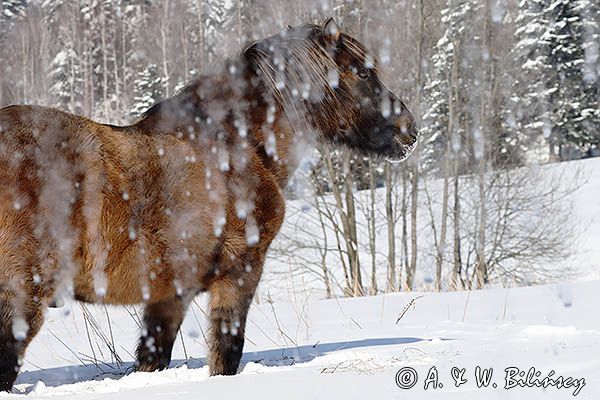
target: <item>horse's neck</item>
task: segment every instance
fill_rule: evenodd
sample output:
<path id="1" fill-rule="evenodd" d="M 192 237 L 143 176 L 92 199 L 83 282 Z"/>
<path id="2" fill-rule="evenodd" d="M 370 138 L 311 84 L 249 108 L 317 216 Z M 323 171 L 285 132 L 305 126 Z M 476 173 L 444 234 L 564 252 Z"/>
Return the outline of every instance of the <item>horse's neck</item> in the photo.
<path id="1" fill-rule="evenodd" d="M 267 114 L 268 104 L 264 101 L 263 92 L 260 88 L 255 88 L 252 93 L 248 93 L 237 99 L 232 98 L 224 99 L 225 104 L 231 106 L 237 103 L 242 102 L 256 105 L 253 109 L 246 109 L 246 121 L 250 135 L 249 139 L 254 150 L 264 166 L 276 179 L 281 189 L 284 189 L 300 162 L 305 145 L 303 139 L 298 137 L 292 126 L 298 126 L 299 122 L 291 123 L 281 108 L 277 107 L 271 121 Z M 203 82 L 199 81 L 189 87 L 188 91 L 166 100 L 152 108 L 143 119 L 133 126 L 136 131 L 152 136 L 171 135 L 183 141 L 191 140 L 186 132 L 194 131 L 201 137 L 206 127 L 198 123 L 199 118 L 205 119 L 210 113 L 206 103 L 211 100 L 201 101 L 195 96 Z M 223 121 L 231 127 L 235 125 L 232 121 Z"/>
<path id="2" fill-rule="evenodd" d="M 282 190 L 287 186 L 289 180 L 298 166 L 301 159 L 303 142 L 299 141 L 290 123 L 282 112 L 278 112 L 272 124 L 258 126 L 253 129 L 252 140 L 257 156 L 261 159 L 263 166 L 273 174 Z"/>

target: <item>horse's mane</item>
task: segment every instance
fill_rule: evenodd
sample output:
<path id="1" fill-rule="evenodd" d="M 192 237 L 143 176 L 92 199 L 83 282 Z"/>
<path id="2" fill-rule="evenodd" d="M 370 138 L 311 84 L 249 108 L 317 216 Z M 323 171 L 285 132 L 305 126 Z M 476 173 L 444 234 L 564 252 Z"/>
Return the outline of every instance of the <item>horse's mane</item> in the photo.
<path id="1" fill-rule="evenodd" d="M 234 59 L 226 61 L 221 73 L 227 77 L 227 65 L 235 63 L 249 69 L 252 75 L 256 75 L 262 83 L 263 95 L 268 103 L 278 103 L 294 127 L 301 130 L 316 128 L 321 132 L 330 131 L 336 128 L 337 121 L 346 120 L 350 111 L 341 105 L 351 96 L 347 87 L 338 75 L 338 69 L 332 49 L 328 50 L 325 41 L 323 30 L 319 25 L 305 24 L 297 27 L 290 28 L 279 34 L 251 43 Z M 154 105 L 142 116 L 142 120 L 158 115 L 165 111 L 184 114 L 198 104 L 197 92 L 214 76 L 203 76 L 192 82 L 177 94 Z M 354 56 L 364 59 L 365 55 L 362 47 L 351 38 L 346 36 L 344 42 L 345 49 Z M 305 126 L 308 121 L 311 126 Z"/>
<path id="2" fill-rule="evenodd" d="M 306 24 L 295 28 L 289 28 L 281 33 L 256 42 L 246 48 L 243 52 L 244 57 L 250 62 L 251 66 L 261 77 L 264 83 L 282 102 L 292 97 L 306 97 L 306 84 L 320 85 L 331 90 L 328 80 L 327 71 L 337 69 L 335 62 L 322 45 L 322 31 L 318 26 Z"/>

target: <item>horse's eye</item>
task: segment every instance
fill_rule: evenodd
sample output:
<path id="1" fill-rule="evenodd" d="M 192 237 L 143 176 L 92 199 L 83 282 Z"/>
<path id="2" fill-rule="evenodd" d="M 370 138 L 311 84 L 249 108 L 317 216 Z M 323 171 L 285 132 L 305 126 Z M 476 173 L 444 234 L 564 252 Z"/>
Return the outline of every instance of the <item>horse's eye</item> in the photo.
<path id="1" fill-rule="evenodd" d="M 368 79 L 369 75 L 367 71 L 365 70 L 359 70 L 357 74 L 357 76 L 362 80 L 364 80 Z"/>

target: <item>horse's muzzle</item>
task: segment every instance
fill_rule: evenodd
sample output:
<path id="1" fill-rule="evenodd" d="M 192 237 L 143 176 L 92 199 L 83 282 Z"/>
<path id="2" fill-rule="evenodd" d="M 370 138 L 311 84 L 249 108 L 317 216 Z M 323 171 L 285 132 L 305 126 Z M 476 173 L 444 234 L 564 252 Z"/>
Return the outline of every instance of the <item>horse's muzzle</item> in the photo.
<path id="1" fill-rule="evenodd" d="M 404 107 L 400 114 L 395 117 L 392 122 L 395 131 L 394 138 L 394 143 L 392 147 L 392 153 L 389 158 L 396 161 L 401 161 L 407 158 L 414 150 L 418 142 L 419 134 L 415 119 L 409 111 Z"/>

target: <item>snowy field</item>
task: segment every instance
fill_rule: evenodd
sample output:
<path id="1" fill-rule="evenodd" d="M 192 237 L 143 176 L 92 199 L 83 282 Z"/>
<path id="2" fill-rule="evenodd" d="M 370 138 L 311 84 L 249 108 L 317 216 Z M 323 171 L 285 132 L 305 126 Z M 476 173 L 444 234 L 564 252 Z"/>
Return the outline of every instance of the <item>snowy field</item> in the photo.
<path id="1" fill-rule="evenodd" d="M 137 332 L 136 321 L 123 309 L 110 309 L 112 340 L 104 308 L 90 307 L 94 329 L 106 335 L 125 364 L 117 365 L 90 325 L 90 342 L 80 306 L 75 304 L 66 318 L 63 310 L 50 310 L 45 328 L 35 339 L 25 359 L 24 370 L 17 380 L 15 394 L 1 394 L 0 398 L 57 398 L 90 399 L 106 398 L 123 399 L 160 399 L 225 398 L 234 397 L 269 399 L 338 399 L 442 398 L 523 399 L 570 399 L 578 387 L 541 389 L 536 387 L 505 389 L 505 368 L 516 367 L 526 371 L 533 366 L 545 377 L 553 370 L 555 375 L 577 379 L 580 389 L 576 398 L 597 400 L 600 395 L 600 321 L 598 314 L 600 282 L 591 281 L 537 287 L 434 294 L 407 293 L 366 298 L 319 301 L 301 304 L 285 303 L 263 304 L 252 308 L 249 318 L 247 341 L 240 374 L 233 377 L 208 377 L 202 328 L 197 321 L 202 318 L 202 303 L 194 305 L 183 326 L 183 339 L 189 359 L 186 363 L 181 339 L 177 341 L 171 370 L 153 373 L 127 373 Z M 406 367 L 414 368 L 419 380 L 412 389 L 400 389 L 396 383 L 396 373 Z M 475 379 L 475 366 L 494 369 L 488 388 L 478 388 Z M 440 386 L 424 391 L 424 382 L 432 367 L 436 367 Z M 453 367 L 464 369 L 465 383 L 456 388 L 452 376 Z M 90 360 L 94 354 L 98 361 L 96 366 Z"/>
<path id="2" fill-rule="evenodd" d="M 261 292 L 278 300 L 254 305 L 250 312 L 245 351 L 239 376 L 209 378 L 206 360 L 204 297 L 200 296 L 189 311 L 174 349 L 174 360 L 169 370 L 155 373 L 130 373 L 140 322 L 134 308 L 88 306 L 72 303 L 61 309 L 48 311 L 46 324 L 30 346 L 13 394 L 0 394 L 0 398 L 62 398 L 85 399 L 108 398 L 193 398 L 208 396 L 258 398 L 377 399 L 400 398 L 447 398 L 522 399 L 566 399 L 571 398 L 600 399 L 600 280 L 599 271 L 600 247 L 600 159 L 563 164 L 559 168 L 577 168 L 587 182 L 572 195 L 573 215 L 583 225 L 574 262 L 580 267 L 579 281 L 527 288 L 498 288 L 475 292 L 431 293 L 408 293 L 351 299 L 322 300 L 320 281 L 305 281 L 299 276 L 276 270 L 277 264 L 268 264 Z M 532 367 L 540 372 L 539 380 L 547 376 L 573 378 L 572 387 L 560 388 L 517 387 L 505 390 L 505 369 L 511 366 L 527 372 Z M 396 382 L 396 374 L 410 367 L 419 375 L 412 389 L 401 389 Z M 494 368 L 488 387 L 478 387 L 475 376 L 477 365 L 483 369 Z M 454 383 L 463 368 L 466 381 L 457 388 Z M 432 379 L 427 391 L 423 389 L 427 375 Z M 434 388 L 433 381 L 435 370 L 440 385 Z M 286 221 L 288 230 L 298 220 Z"/>

